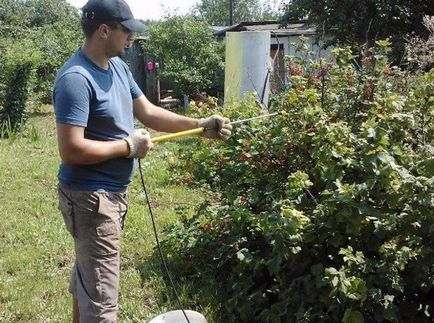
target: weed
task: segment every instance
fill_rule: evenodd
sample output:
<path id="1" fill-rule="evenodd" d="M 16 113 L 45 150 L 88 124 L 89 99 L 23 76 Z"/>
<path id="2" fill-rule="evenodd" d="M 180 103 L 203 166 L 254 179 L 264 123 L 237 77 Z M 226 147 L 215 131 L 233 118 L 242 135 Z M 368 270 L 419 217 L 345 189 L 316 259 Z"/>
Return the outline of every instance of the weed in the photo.
<path id="1" fill-rule="evenodd" d="M 10 144 L 12 144 L 16 139 L 18 134 L 17 133 L 12 125 L 10 118 L 6 118 L 8 119 L 3 120 L 0 125 L 0 138 L 4 138 L 8 139 Z"/>

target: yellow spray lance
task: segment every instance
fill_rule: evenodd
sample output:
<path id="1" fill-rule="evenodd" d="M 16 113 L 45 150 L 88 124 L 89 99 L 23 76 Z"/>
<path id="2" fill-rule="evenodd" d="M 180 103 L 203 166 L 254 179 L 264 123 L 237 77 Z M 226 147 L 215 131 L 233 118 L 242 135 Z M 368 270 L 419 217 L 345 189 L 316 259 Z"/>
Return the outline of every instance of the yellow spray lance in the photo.
<path id="1" fill-rule="evenodd" d="M 190 136 L 199 135 L 203 133 L 206 129 L 203 127 L 199 127 L 201 128 L 197 128 L 185 131 L 170 134 L 151 138 L 151 142 L 155 143 L 158 142 L 162 142 L 171 140 L 178 139 Z M 278 115 L 280 113 L 278 112 L 277 112 L 269 114 L 255 117 L 240 120 L 234 121 L 230 123 L 231 125 L 240 124 L 248 122 L 259 119 L 266 118 Z"/>

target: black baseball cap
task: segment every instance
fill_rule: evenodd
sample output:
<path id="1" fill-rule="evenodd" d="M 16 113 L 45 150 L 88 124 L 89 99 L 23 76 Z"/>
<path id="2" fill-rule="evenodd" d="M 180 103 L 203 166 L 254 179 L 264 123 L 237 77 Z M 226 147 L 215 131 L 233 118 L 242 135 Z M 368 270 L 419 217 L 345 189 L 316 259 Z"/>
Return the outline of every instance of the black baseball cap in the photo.
<path id="1" fill-rule="evenodd" d="M 123 0 L 90 0 L 82 7 L 83 17 L 87 19 L 95 19 L 99 21 L 113 21 L 119 23 L 130 30 L 134 32 L 143 32 L 147 30 L 147 27 L 140 21 L 135 19 L 127 3 Z"/>

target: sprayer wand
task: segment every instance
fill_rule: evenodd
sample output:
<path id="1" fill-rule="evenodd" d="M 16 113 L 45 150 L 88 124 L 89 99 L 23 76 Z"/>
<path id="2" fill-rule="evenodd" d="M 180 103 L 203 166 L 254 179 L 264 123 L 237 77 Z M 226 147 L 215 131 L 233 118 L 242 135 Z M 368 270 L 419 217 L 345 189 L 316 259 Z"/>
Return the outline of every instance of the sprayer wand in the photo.
<path id="1" fill-rule="evenodd" d="M 195 135 L 199 135 L 208 129 L 206 129 L 202 127 L 184 131 L 170 134 L 151 138 L 151 142 L 154 142 L 152 143 L 167 141 L 182 138 Z M 271 117 L 275 116 L 279 114 L 279 112 L 274 112 L 276 113 L 272 113 L 255 117 L 240 120 L 234 121 L 229 124 L 233 125 L 240 124 L 248 122 L 255 120 Z"/>

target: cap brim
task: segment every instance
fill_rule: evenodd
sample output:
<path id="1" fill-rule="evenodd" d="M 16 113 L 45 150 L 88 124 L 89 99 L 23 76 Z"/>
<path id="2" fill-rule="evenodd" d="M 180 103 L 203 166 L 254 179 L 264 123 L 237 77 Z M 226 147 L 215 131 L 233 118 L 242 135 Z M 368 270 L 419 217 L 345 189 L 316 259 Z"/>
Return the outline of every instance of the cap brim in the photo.
<path id="1" fill-rule="evenodd" d="M 147 26 L 138 20 L 134 19 L 128 19 L 130 20 L 125 20 L 120 22 L 123 26 L 127 28 L 133 32 L 139 32 L 137 33 L 144 32 L 147 30 Z"/>

